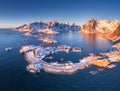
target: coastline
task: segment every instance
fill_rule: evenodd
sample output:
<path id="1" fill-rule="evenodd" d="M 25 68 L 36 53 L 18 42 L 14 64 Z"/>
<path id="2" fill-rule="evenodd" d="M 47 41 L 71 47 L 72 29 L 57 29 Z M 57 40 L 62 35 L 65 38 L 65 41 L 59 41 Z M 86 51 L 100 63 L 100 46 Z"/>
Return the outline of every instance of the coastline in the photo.
<path id="1" fill-rule="evenodd" d="M 110 68 L 110 69 L 115 67 L 116 66 L 111 63 L 118 62 L 120 62 L 120 51 L 114 51 L 106 53 L 104 53 L 97 55 L 93 54 L 89 54 L 89 56 L 79 60 L 79 62 L 75 63 L 71 62 L 65 63 L 55 63 L 57 62 L 49 63 L 44 61 L 43 58 L 47 56 L 46 55 L 54 54 L 54 52 L 60 52 L 58 51 L 62 52 L 63 51 L 68 52 L 70 51 L 69 46 L 64 45 L 63 47 L 63 45 L 61 46 L 56 47 L 58 48 L 52 47 L 53 48 L 49 47 L 34 46 L 30 47 L 32 46 L 28 46 L 22 47 L 21 51 L 22 50 L 25 56 L 25 59 L 28 61 L 29 65 L 27 67 L 28 70 L 33 70 L 34 73 L 39 72 L 42 68 L 45 72 L 55 74 L 73 74 L 77 72 L 79 71 L 77 70 L 82 70 L 89 67 L 93 65 L 94 66 L 96 66 L 102 68 Z M 119 44 L 117 44 L 112 47 L 114 48 L 119 48 Z M 76 52 L 78 52 L 77 50 Z"/>

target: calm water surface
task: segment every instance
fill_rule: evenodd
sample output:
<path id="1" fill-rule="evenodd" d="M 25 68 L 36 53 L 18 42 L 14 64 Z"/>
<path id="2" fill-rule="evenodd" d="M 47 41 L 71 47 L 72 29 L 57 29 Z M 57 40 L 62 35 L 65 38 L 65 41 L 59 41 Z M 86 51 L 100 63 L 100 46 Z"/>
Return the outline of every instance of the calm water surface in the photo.
<path id="1" fill-rule="evenodd" d="M 100 72 L 99 72 L 95 75 L 88 73 L 92 70 L 98 70 L 98 68 L 94 67 L 79 71 L 78 73 L 71 75 L 60 75 L 50 74 L 43 72 L 43 71 L 37 74 L 33 74 L 26 71 L 27 62 L 25 60 L 23 55 L 19 54 L 19 50 L 23 45 L 27 45 L 31 44 L 38 45 L 42 44 L 38 39 L 34 38 L 28 38 L 24 37 L 21 33 L 11 31 L 10 29 L 1 29 L 0 32 L 0 91 L 120 91 L 120 85 L 119 87 L 120 81 L 120 64 L 117 65 L 117 67 L 111 70 L 110 69 L 106 69 Z M 77 62 L 79 58 L 80 59 L 87 55 L 88 55 L 89 52 L 106 52 L 111 48 L 112 44 L 110 41 L 104 39 L 96 38 L 96 35 L 89 35 L 83 36 L 77 31 L 75 32 L 63 32 L 55 36 L 48 36 L 58 41 L 59 42 L 53 46 L 56 46 L 62 44 L 71 45 L 69 46 L 75 47 L 79 47 L 83 49 L 83 53 L 68 53 L 70 54 L 62 53 L 54 55 L 54 57 L 53 61 L 60 60 L 61 56 L 62 57 L 66 60 L 70 60 L 74 62 Z M 7 52 L 3 49 L 10 46 L 13 48 L 10 52 Z M 51 60 L 46 60 L 49 61 Z"/>

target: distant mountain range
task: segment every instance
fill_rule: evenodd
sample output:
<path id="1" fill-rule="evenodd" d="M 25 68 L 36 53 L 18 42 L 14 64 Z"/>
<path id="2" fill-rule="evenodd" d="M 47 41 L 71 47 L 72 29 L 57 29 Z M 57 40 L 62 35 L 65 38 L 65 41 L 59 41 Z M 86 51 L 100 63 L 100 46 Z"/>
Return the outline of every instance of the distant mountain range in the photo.
<path id="1" fill-rule="evenodd" d="M 111 20 L 113 21 L 105 20 L 96 20 L 93 18 L 91 19 L 85 24 L 81 27 L 79 27 L 81 26 L 74 23 L 60 23 L 54 20 L 55 21 L 43 22 L 35 22 L 28 24 L 22 25 L 24 26 L 20 26 L 14 29 L 21 32 L 25 32 L 27 36 L 28 35 L 30 34 L 28 33 L 37 33 L 35 32 L 41 33 L 41 32 L 52 34 L 56 34 L 56 32 L 65 31 L 73 30 L 74 31 L 81 31 L 83 33 L 100 33 L 104 34 L 104 38 L 106 38 L 114 42 L 118 40 L 120 40 L 120 21 L 118 20 Z"/>
<path id="2" fill-rule="evenodd" d="M 40 30 L 44 30 L 49 29 L 55 31 L 66 31 L 73 30 L 77 31 L 75 30 L 79 31 L 80 30 L 80 26 L 75 24 L 76 23 L 60 23 L 56 21 L 43 22 L 39 21 L 41 22 L 35 22 L 28 24 L 26 24 L 22 26 L 15 28 L 16 29 L 21 32 L 38 32 Z"/>

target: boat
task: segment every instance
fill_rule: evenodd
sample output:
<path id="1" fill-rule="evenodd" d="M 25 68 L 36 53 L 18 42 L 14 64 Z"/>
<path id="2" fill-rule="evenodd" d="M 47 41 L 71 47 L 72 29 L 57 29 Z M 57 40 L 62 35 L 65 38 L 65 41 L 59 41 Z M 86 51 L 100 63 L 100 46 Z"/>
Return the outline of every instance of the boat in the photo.
<path id="1" fill-rule="evenodd" d="M 109 64 L 111 65 L 106 66 L 111 69 L 117 66 L 114 64 Z"/>
<path id="2" fill-rule="evenodd" d="M 105 69 L 99 68 L 98 67 L 98 71 L 103 71 Z"/>
<path id="3" fill-rule="evenodd" d="M 89 73 L 93 75 L 97 74 L 99 72 L 97 71 L 90 71 Z"/>
<path id="4" fill-rule="evenodd" d="M 12 48 L 13 47 L 9 47 L 4 49 L 7 51 L 10 51 Z"/>
<path id="5" fill-rule="evenodd" d="M 71 51 L 76 52 L 82 52 L 82 49 L 80 48 L 75 47 L 71 49 L 73 50 Z"/>
<path id="6" fill-rule="evenodd" d="M 61 58 L 60 61 L 63 61 L 65 59 Z"/>

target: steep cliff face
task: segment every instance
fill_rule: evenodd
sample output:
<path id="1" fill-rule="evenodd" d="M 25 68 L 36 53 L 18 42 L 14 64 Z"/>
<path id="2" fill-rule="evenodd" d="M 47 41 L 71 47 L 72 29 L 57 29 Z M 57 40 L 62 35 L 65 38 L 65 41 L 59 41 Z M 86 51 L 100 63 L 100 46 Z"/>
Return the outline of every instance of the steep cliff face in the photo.
<path id="1" fill-rule="evenodd" d="M 120 36 L 120 23 L 119 25 L 113 33 L 111 33 L 110 37 L 119 36 Z"/>
<path id="2" fill-rule="evenodd" d="M 81 31 L 87 33 L 94 33 L 95 31 L 96 22 L 93 18 L 91 19 L 84 25 L 83 26 Z"/>
<path id="3" fill-rule="evenodd" d="M 85 33 L 93 33 L 97 32 L 102 33 L 109 33 L 115 31 L 115 30 L 118 26 L 120 23 L 120 21 L 116 20 L 111 21 L 107 20 L 98 20 L 90 19 L 86 24 L 82 26 L 81 31 Z"/>
<path id="4" fill-rule="evenodd" d="M 110 20 L 98 20 L 90 19 L 86 24 L 82 26 L 81 31 L 81 32 L 86 33 L 101 33 L 105 35 L 103 36 L 113 41 L 114 42 L 120 39 L 120 21 L 118 20 L 108 21 Z"/>
<path id="5" fill-rule="evenodd" d="M 119 25 L 114 32 L 109 35 L 109 39 L 113 41 L 114 42 L 120 40 L 120 23 Z"/>

